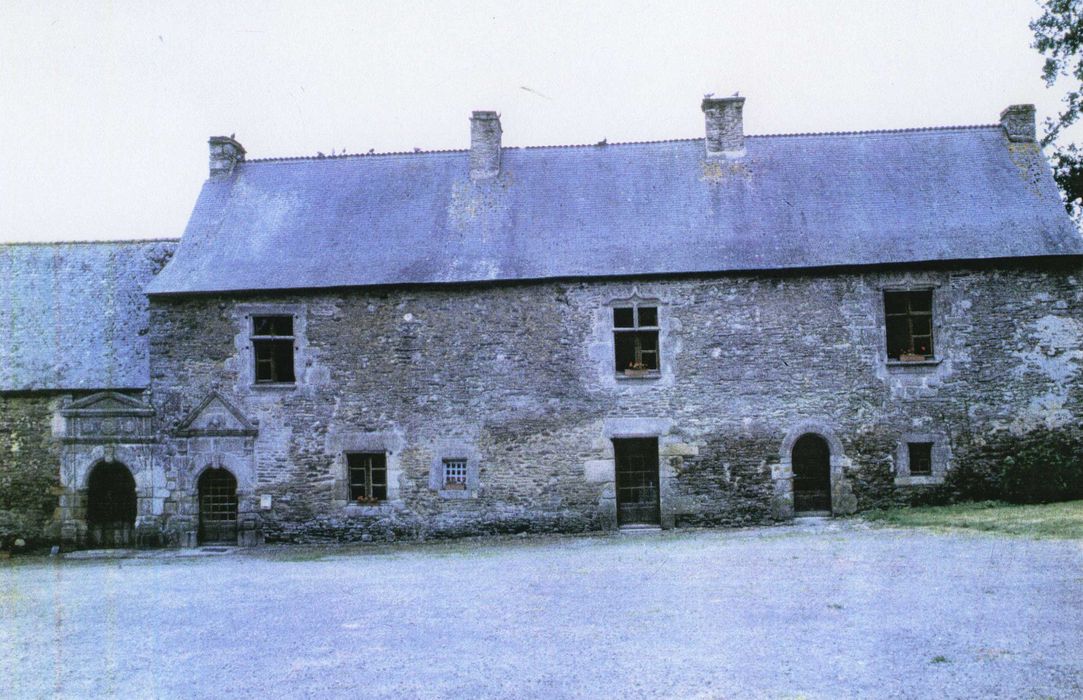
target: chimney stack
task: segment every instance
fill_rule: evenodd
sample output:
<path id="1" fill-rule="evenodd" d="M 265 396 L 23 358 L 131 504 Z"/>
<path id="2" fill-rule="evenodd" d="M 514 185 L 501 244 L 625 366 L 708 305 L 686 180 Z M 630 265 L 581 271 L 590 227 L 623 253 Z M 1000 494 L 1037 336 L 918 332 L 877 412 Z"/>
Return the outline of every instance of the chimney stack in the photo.
<path id="1" fill-rule="evenodd" d="M 210 158 L 209 156 L 210 177 L 231 175 L 237 163 L 245 161 L 245 148 L 231 136 L 212 136 L 209 140 Z"/>
<path id="2" fill-rule="evenodd" d="M 1000 122 L 1009 140 L 1013 142 L 1036 142 L 1035 107 L 1031 104 L 1017 104 L 1005 108 L 1000 115 Z"/>
<path id="3" fill-rule="evenodd" d="M 470 176 L 473 180 L 492 178 L 499 174 L 501 159 L 501 145 L 502 129 L 499 115 L 494 111 L 474 111 L 470 119 L 471 123 Z"/>
<path id="4" fill-rule="evenodd" d="M 708 156 L 735 158 L 745 155 L 742 112 L 745 98 L 734 95 L 730 97 L 716 97 L 708 95 L 703 98 L 701 107 L 705 115 L 706 127 L 706 152 Z"/>

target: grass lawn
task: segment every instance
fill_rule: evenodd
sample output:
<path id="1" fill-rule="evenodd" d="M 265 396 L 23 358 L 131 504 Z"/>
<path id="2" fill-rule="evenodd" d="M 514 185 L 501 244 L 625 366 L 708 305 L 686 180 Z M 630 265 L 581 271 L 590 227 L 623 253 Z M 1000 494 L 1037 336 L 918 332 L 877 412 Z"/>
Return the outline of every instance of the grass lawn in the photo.
<path id="1" fill-rule="evenodd" d="M 866 520 L 894 526 L 923 527 L 944 530 L 974 530 L 1042 538 L 1073 539 L 1083 539 L 1083 500 L 1069 502 L 1035 505 L 1017 505 L 999 502 L 966 503 L 948 506 L 901 508 L 874 511 L 864 514 Z"/>

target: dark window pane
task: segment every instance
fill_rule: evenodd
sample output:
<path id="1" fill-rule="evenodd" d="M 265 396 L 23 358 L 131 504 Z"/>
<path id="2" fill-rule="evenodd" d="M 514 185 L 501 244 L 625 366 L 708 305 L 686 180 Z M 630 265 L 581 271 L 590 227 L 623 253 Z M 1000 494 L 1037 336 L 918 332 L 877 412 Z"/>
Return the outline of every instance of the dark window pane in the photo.
<path id="1" fill-rule="evenodd" d="M 902 314 L 906 313 L 908 309 L 907 296 L 906 292 L 885 292 L 884 296 L 885 300 L 885 310 L 886 314 Z"/>
<path id="2" fill-rule="evenodd" d="M 293 360 L 293 345 L 291 340 L 272 341 L 275 355 L 275 382 L 295 382 Z"/>
<path id="3" fill-rule="evenodd" d="M 914 336 L 912 341 L 913 343 L 913 350 L 915 354 L 931 356 L 933 353 L 931 336 Z"/>
<path id="4" fill-rule="evenodd" d="M 274 341 L 253 341 L 253 347 L 255 358 L 255 378 L 256 382 L 275 382 Z"/>
<path id="5" fill-rule="evenodd" d="M 924 311 L 929 312 L 932 308 L 932 291 L 916 291 L 909 293 L 910 301 L 910 311 Z"/>
<path id="6" fill-rule="evenodd" d="M 257 316 L 253 318 L 253 334 L 259 336 L 275 335 L 282 336 L 288 336 L 292 335 L 292 316 Z"/>
<path id="7" fill-rule="evenodd" d="M 639 315 L 639 326 L 657 326 L 657 307 L 639 307 L 638 311 Z"/>
<path id="8" fill-rule="evenodd" d="M 931 318 L 928 316 L 914 316 L 912 319 L 912 331 L 914 336 L 927 336 L 931 334 Z"/>
<path id="9" fill-rule="evenodd" d="M 906 317 L 889 317 L 887 320 L 887 347 L 888 357 L 897 359 L 901 353 L 908 352 L 910 343 L 908 323 Z"/>
<path id="10" fill-rule="evenodd" d="M 617 372 L 621 372 L 625 369 L 631 368 L 635 361 L 636 356 L 635 347 L 635 338 L 636 334 L 631 332 L 618 332 L 614 334 L 615 348 L 615 368 Z"/>
<path id="11" fill-rule="evenodd" d="M 629 328 L 634 327 L 634 308 L 613 308 L 614 322 L 614 327 L 619 328 Z"/>
<path id="12" fill-rule="evenodd" d="M 639 362 L 648 369 L 655 370 L 659 369 L 658 356 L 658 331 L 639 332 L 637 340 L 639 347 Z"/>
<path id="13" fill-rule="evenodd" d="M 932 471 L 931 456 L 932 443 L 908 443 L 910 475 L 930 475 Z"/>

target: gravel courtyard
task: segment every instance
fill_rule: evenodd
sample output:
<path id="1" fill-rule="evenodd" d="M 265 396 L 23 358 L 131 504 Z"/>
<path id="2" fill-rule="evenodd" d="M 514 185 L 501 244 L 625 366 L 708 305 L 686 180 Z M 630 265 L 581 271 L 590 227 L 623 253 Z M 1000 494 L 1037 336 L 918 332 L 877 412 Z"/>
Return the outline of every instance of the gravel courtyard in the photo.
<path id="1" fill-rule="evenodd" d="M 1083 697 L 1083 543 L 866 528 L 862 523 L 832 522 L 793 527 L 341 548 L 278 547 L 199 556 L 160 552 L 127 559 L 17 559 L 0 563 L 0 671 L 3 697 L 187 697 L 558 698 L 574 697 L 759 698 Z"/>

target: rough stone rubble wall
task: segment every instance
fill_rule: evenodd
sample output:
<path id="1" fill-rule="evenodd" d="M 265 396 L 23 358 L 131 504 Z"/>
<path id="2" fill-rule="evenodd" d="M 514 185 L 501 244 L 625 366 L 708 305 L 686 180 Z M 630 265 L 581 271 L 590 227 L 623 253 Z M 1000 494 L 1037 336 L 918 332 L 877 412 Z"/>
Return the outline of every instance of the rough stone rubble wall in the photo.
<path id="1" fill-rule="evenodd" d="M 1006 269 L 971 269 L 645 281 L 546 283 L 486 287 L 362 290 L 237 299 L 225 297 L 151 303 L 151 392 L 164 436 L 215 389 L 259 427 L 251 456 L 223 447 L 221 458 L 242 470 L 242 500 L 255 508 L 261 496 L 271 496 L 271 509 L 259 512 L 264 534 L 271 539 L 359 539 L 547 529 L 576 530 L 611 527 L 615 520 L 612 436 L 659 435 L 663 525 L 737 525 L 764 521 L 786 512 L 785 479 L 789 463 L 783 444 L 805 430 L 821 431 L 833 446 L 834 501 L 839 512 L 907 499 L 918 487 L 896 484 L 900 442 L 929 435 L 949 468 L 953 454 L 990 431 L 1071 424 L 1081 415 L 1078 372 L 1083 353 L 1078 268 L 1037 264 Z M 885 358 L 882 293 L 884 287 L 934 287 L 938 364 L 890 367 Z M 610 306 L 633 296 L 658 302 L 662 327 L 662 372 L 657 379 L 625 379 L 614 376 Z M 292 388 L 252 387 L 247 316 L 277 311 L 296 314 L 298 385 Z M 388 452 L 389 500 L 376 507 L 348 503 L 344 452 L 350 450 Z M 474 488 L 467 493 L 440 492 L 431 476 L 442 460 L 474 456 Z M 168 483 L 191 485 L 199 466 L 172 440 L 165 440 L 163 462 Z"/>
<path id="2" fill-rule="evenodd" d="M 59 535 L 58 523 L 54 519 L 58 493 L 60 454 L 59 446 L 52 438 L 53 416 L 61 401 L 59 396 L 48 394 L 17 394 L 13 395 L 0 395 L 0 550 L 10 547 L 14 539 L 23 538 L 30 547 L 45 540 L 55 540 Z"/>

